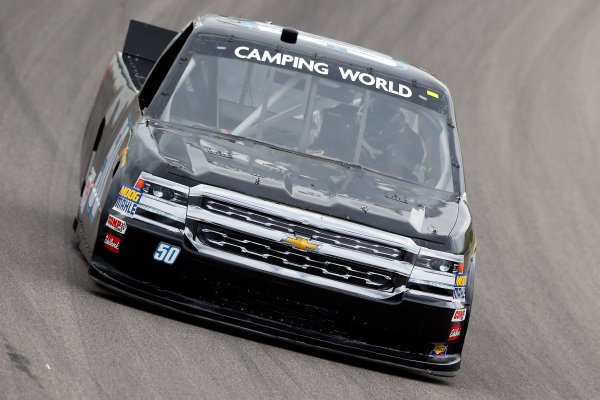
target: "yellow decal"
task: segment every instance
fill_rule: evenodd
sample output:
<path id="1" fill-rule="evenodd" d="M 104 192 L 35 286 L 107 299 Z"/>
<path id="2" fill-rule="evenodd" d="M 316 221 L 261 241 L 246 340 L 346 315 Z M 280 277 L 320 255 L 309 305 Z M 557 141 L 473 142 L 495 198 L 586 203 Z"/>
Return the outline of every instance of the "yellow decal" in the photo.
<path id="1" fill-rule="evenodd" d="M 121 191 L 120 189 L 119 195 L 127 199 L 137 202 L 139 201 L 141 193 L 126 186 L 122 186 Z"/>
<path id="2" fill-rule="evenodd" d="M 434 348 L 430 354 L 430 356 L 435 357 L 446 357 L 447 345 L 443 344 L 436 344 Z"/>
<path id="3" fill-rule="evenodd" d="M 456 281 L 455 286 L 460 287 L 466 286 L 467 282 L 467 275 L 457 275 L 456 277 Z"/>
<path id="4" fill-rule="evenodd" d="M 127 152 L 129 148 L 130 147 L 126 147 L 121 151 L 119 156 L 121 160 L 120 165 L 121 168 L 125 166 L 126 161 L 127 157 Z"/>
<path id="5" fill-rule="evenodd" d="M 435 98 L 439 98 L 439 97 L 438 93 L 433 92 L 429 90 L 427 90 L 427 95 L 428 95 Z"/>
<path id="6" fill-rule="evenodd" d="M 285 239 L 285 242 L 292 244 L 296 248 L 302 250 L 306 250 L 307 248 L 313 250 L 314 250 L 319 246 L 309 242 L 306 238 L 293 238 L 289 237 Z"/>

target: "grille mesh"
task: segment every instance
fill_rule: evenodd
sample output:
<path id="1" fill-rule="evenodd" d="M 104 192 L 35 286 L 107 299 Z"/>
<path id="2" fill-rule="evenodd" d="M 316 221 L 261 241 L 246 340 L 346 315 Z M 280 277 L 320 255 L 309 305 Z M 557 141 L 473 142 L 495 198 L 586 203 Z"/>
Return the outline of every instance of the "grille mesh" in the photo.
<path id="1" fill-rule="evenodd" d="M 346 236 L 340 235 L 336 233 L 318 229 L 304 225 L 298 224 L 284 219 L 261 213 L 241 207 L 206 198 L 203 202 L 202 206 L 211 212 L 258 225 L 290 234 L 296 234 L 309 236 L 316 241 L 329 244 L 346 249 L 394 260 L 404 260 L 406 253 L 400 249 Z"/>
<path id="2" fill-rule="evenodd" d="M 201 241 L 208 245 L 225 251 L 286 268 L 292 269 L 310 274 L 367 288 L 385 291 L 393 289 L 400 279 L 400 275 L 395 273 L 343 260 L 337 260 L 331 257 L 322 255 L 318 253 L 301 251 L 282 243 L 274 242 L 268 242 L 261 238 L 256 238 L 217 226 L 199 224 L 197 236 Z"/>

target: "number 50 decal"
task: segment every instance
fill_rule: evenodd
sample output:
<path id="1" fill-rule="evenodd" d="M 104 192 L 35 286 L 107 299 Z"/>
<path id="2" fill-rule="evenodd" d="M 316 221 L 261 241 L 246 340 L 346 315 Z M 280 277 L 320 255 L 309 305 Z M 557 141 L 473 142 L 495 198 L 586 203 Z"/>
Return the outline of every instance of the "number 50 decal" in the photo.
<path id="1" fill-rule="evenodd" d="M 162 242 L 160 242 L 153 256 L 154 259 L 158 261 L 162 261 L 170 265 L 174 263 L 180 253 L 181 249 L 179 247 L 175 246 Z"/>

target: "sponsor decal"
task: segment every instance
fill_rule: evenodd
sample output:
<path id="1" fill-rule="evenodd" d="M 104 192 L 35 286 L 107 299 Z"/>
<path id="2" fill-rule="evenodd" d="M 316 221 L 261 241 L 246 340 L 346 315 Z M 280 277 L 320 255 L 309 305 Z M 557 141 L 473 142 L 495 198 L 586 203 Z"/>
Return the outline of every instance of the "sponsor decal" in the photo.
<path id="1" fill-rule="evenodd" d="M 131 113 L 129 113 L 128 118 L 121 127 L 117 136 L 111 146 L 95 180 L 93 179 L 89 190 L 82 198 L 83 204 L 85 204 L 85 209 L 89 216 L 90 222 L 93 222 L 100 206 L 100 196 L 104 191 L 110 175 L 109 173 L 112 169 L 119 155 L 118 150 L 127 132 L 131 130 L 132 124 Z"/>
<path id="2" fill-rule="evenodd" d="M 123 168 L 125 165 L 127 158 L 127 152 L 129 149 L 128 145 L 127 147 L 123 148 L 120 153 L 119 155 L 120 159 L 120 168 Z"/>
<path id="3" fill-rule="evenodd" d="M 163 242 L 160 242 L 153 256 L 154 260 L 163 262 L 167 264 L 172 265 L 176 260 L 181 250 L 179 247 Z"/>
<path id="4" fill-rule="evenodd" d="M 458 274 L 455 279 L 455 286 L 454 288 L 453 299 L 458 300 L 465 300 L 466 292 L 467 279 L 467 275 L 463 274 Z"/>
<path id="5" fill-rule="evenodd" d="M 94 183 L 94 181 L 96 177 L 96 173 L 94 167 L 92 166 L 90 171 L 87 177 L 87 182 L 82 195 L 80 206 L 80 212 L 83 212 L 85 205 L 87 199 L 90 193 L 90 191 Z"/>
<path id="6" fill-rule="evenodd" d="M 451 321 L 453 322 L 464 321 L 466 317 L 466 309 L 464 308 L 462 309 L 456 310 L 454 313 Z"/>
<path id="7" fill-rule="evenodd" d="M 466 294 L 466 288 L 464 287 L 456 287 L 454 288 L 453 299 L 456 300 L 465 300 Z"/>
<path id="8" fill-rule="evenodd" d="M 439 99 L 439 94 L 429 90 L 427 90 L 426 94 L 437 99 L 438 97 Z"/>
<path id="9" fill-rule="evenodd" d="M 459 274 L 456 276 L 455 283 L 455 287 L 463 287 L 467 285 L 467 275 L 463 274 Z"/>
<path id="10" fill-rule="evenodd" d="M 111 251 L 115 253 L 119 253 L 120 247 L 121 238 L 115 236 L 107 232 L 104 241 L 104 247 Z"/>
<path id="11" fill-rule="evenodd" d="M 314 59 L 308 59 L 279 52 L 271 52 L 268 50 L 261 51 L 256 48 L 252 49 L 246 46 L 239 46 L 234 51 L 235 56 L 241 59 L 254 60 L 265 63 L 275 64 L 312 72 L 325 76 L 330 75 L 331 70 L 330 65 L 324 62 L 318 62 Z M 370 72 L 357 71 L 339 66 L 334 72 L 344 80 L 360 83 L 364 86 L 373 86 L 378 90 L 408 98 L 412 97 L 413 91 L 407 86 L 395 81 L 373 76 Z M 438 98 L 439 96 L 435 96 L 429 95 Z"/>
<path id="12" fill-rule="evenodd" d="M 121 234 L 124 234 L 127 228 L 127 226 L 126 222 L 114 216 L 109 214 L 108 219 L 105 225 Z"/>
<path id="13" fill-rule="evenodd" d="M 118 211 L 122 213 L 132 217 L 135 213 L 140 200 L 143 193 L 138 189 L 123 185 L 119 193 L 117 200 L 113 206 L 113 210 Z"/>
<path id="14" fill-rule="evenodd" d="M 450 341 L 458 339 L 460 337 L 461 331 L 462 326 L 460 324 L 459 326 L 455 326 L 451 328 L 450 333 L 448 340 Z"/>
<path id="15" fill-rule="evenodd" d="M 445 358 L 446 356 L 447 349 L 447 345 L 443 343 L 438 343 L 437 345 L 436 343 L 432 351 L 430 352 L 429 357 L 436 358 Z"/>
<path id="16" fill-rule="evenodd" d="M 412 97 L 412 91 L 409 87 L 396 82 L 379 77 L 375 77 L 367 72 L 353 71 L 350 69 L 346 69 L 340 66 L 339 70 L 341 77 L 345 80 L 352 80 L 352 82 L 361 81 L 359 82 L 366 86 L 375 86 L 376 89 L 385 91 L 386 92 L 404 97 Z"/>
<path id="17" fill-rule="evenodd" d="M 253 59 L 258 61 L 285 66 L 287 65 L 297 69 L 318 73 L 322 75 L 329 75 L 329 64 L 322 62 L 317 62 L 313 59 L 308 60 L 304 58 L 281 53 L 276 51 L 274 55 L 266 49 L 261 54 L 260 50 L 255 48 L 251 50 L 249 47 L 241 46 L 235 49 L 234 53 L 236 57 L 249 60 Z"/>

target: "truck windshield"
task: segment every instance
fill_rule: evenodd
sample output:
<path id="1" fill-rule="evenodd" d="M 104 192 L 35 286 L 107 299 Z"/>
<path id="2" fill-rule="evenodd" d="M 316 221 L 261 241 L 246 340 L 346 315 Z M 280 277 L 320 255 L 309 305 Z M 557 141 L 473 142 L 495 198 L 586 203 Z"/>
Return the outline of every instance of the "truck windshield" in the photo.
<path id="1" fill-rule="evenodd" d="M 447 127 L 448 101 L 444 95 L 393 77 L 300 53 L 291 53 L 253 43 L 202 36 L 184 50 L 183 56 L 160 89 L 161 99 L 151 105 L 149 113 L 162 121 L 205 128 L 227 135 L 244 137 L 315 156 L 343 161 L 414 183 L 449 192 L 454 192 L 449 134 Z"/>

